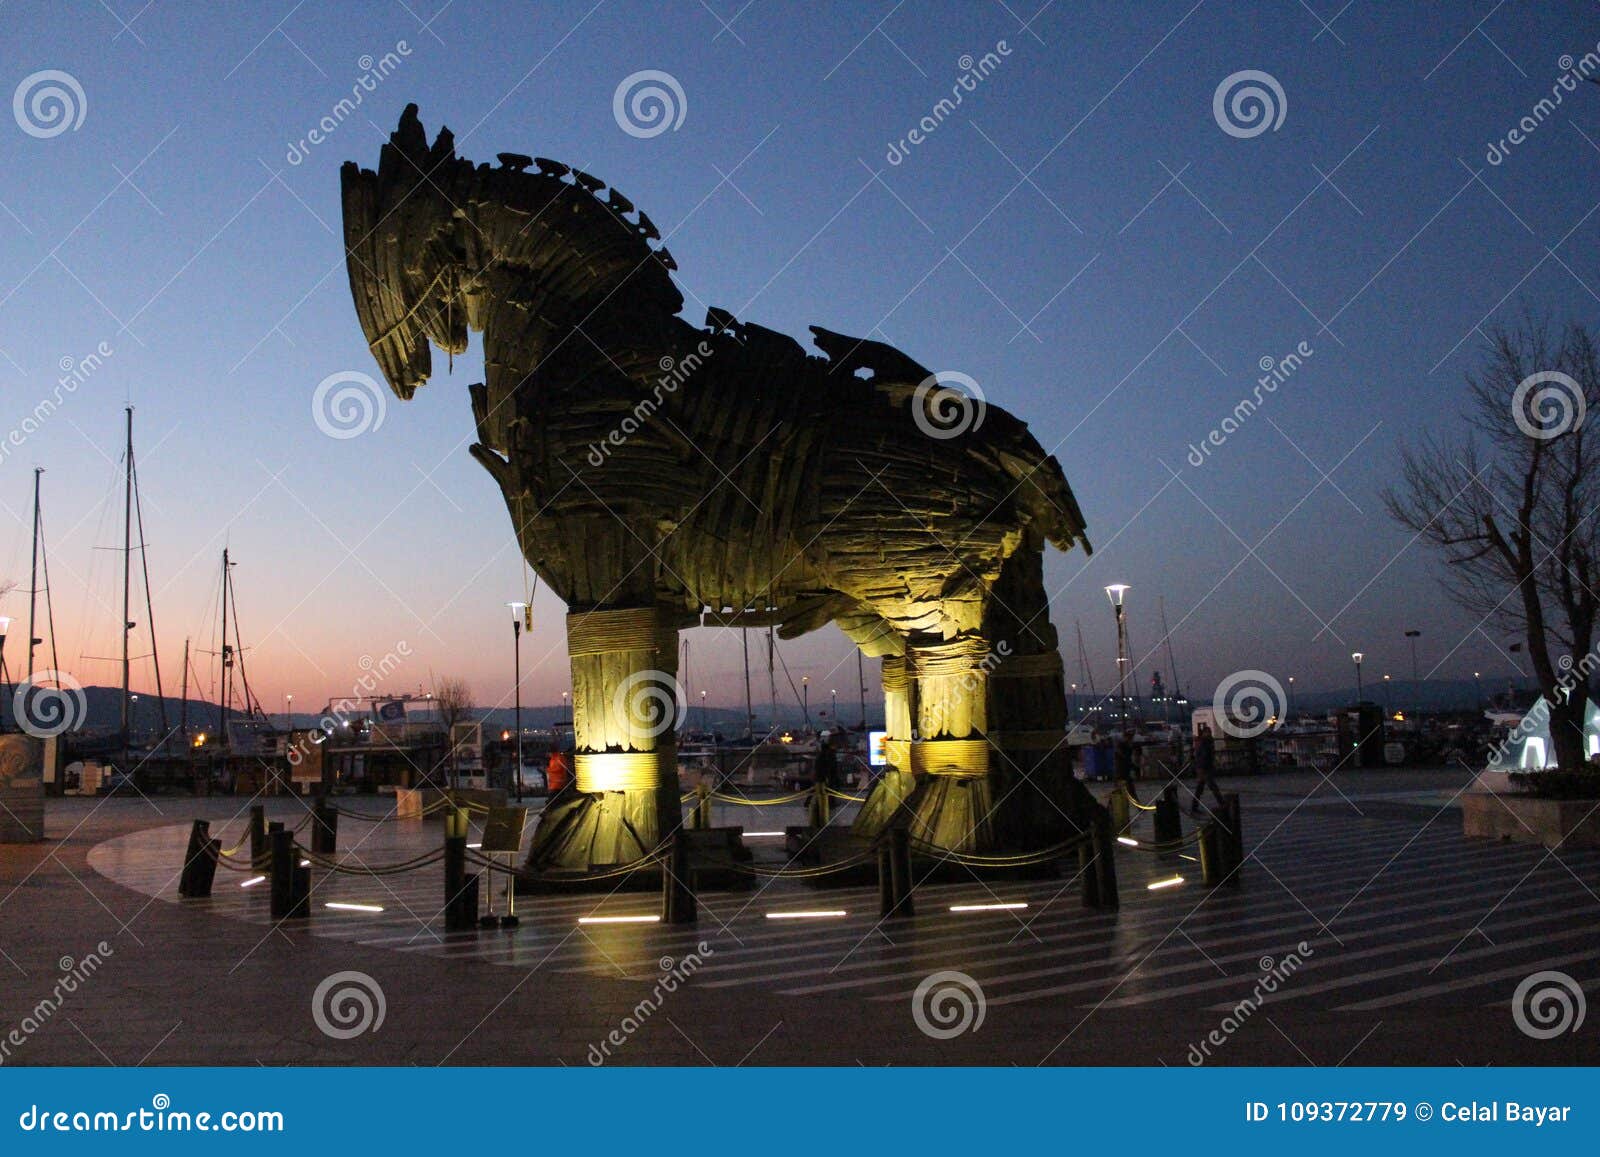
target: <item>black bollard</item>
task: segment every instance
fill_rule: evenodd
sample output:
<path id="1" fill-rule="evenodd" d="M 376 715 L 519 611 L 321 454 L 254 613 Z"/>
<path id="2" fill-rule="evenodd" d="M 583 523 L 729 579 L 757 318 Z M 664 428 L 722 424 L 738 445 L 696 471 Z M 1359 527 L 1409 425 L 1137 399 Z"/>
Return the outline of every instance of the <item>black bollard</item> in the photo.
<path id="1" fill-rule="evenodd" d="M 681 829 L 673 835 L 668 853 L 662 864 L 663 880 L 662 924 L 691 924 L 697 922 L 697 900 L 693 889 L 689 861 L 689 845 L 687 835 Z"/>
<path id="2" fill-rule="evenodd" d="M 1203 883 L 1210 888 L 1221 883 L 1227 874 L 1227 870 L 1223 863 L 1222 838 L 1220 834 L 1218 821 L 1208 819 L 1199 828 L 1198 850 L 1201 866 Z"/>
<path id="3" fill-rule="evenodd" d="M 445 874 L 445 924 L 447 932 L 475 930 L 478 926 L 479 888 L 478 875 L 466 873 L 467 815 L 464 810 L 452 807 L 445 812 L 444 870 Z"/>
<path id="4" fill-rule="evenodd" d="M 220 841 L 209 837 L 209 822 L 201 820 L 194 820 L 180 876 L 179 895 L 188 898 L 209 897 L 211 893 L 220 849 Z"/>
<path id="5" fill-rule="evenodd" d="M 1182 840 L 1181 812 L 1175 786 L 1170 784 L 1155 802 L 1152 818 L 1154 842 L 1158 845 L 1176 844 Z"/>
<path id="6" fill-rule="evenodd" d="M 887 832 L 885 832 L 877 845 L 877 864 L 880 899 L 880 917 L 887 917 L 893 914 L 896 901 L 893 884 L 892 854 Z"/>
<path id="7" fill-rule="evenodd" d="M 270 834 L 270 912 L 273 919 L 303 918 L 310 915 L 309 896 L 309 868 L 300 865 L 294 833 L 284 829 L 282 824 L 275 824 Z"/>
<path id="8" fill-rule="evenodd" d="M 264 805 L 257 804 L 251 806 L 249 824 L 250 856 L 252 867 L 260 871 L 266 867 L 268 854 L 267 831 L 264 815 Z"/>
<path id="9" fill-rule="evenodd" d="M 336 854 L 337 840 L 338 815 L 325 796 L 319 795 L 315 800 L 311 827 L 312 831 L 312 850 L 319 855 L 331 856 Z"/>
<path id="10" fill-rule="evenodd" d="M 897 826 L 887 829 L 891 898 L 890 910 L 887 915 L 898 917 L 911 917 L 915 915 L 913 895 L 912 863 L 908 828 Z"/>
<path id="11" fill-rule="evenodd" d="M 1096 817 L 1092 829 L 1092 838 L 1095 848 L 1095 869 L 1097 896 L 1097 907 L 1108 910 L 1119 908 L 1119 901 L 1115 862 L 1115 834 L 1108 817 L 1102 814 Z"/>
<path id="12" fill-rule="evenodd" d="M 1239 886 L 1242 882 L 1241 868 L 1244 860 L 1240 797 L 1236 794 L 1229 794 L 1225 799 L 1221 837 L 1223 858 L 1226 865 L 1227 881 L 1234 886 Z"/>

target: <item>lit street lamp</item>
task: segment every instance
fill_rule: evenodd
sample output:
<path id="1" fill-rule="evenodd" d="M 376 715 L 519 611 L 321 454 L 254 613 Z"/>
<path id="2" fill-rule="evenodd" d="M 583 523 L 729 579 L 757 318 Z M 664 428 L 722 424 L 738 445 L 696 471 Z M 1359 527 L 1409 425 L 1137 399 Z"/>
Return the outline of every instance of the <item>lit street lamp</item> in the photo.
<path id="1" fill-rule="evenodd" d="M 1128 584 L 1108 584 L 1104 589 L 1114 609 L 1117 635 L 1117 696 L 1121 703 L 1124 723 L 1128 722 L 1130 714 L 1127 683 L 1129 674 L 1128 666 L 1129 662 L 1128 654 L 1124 600 L 1126 592 L 1130 589 Z"/>
<path id="2" fill-rule="evenodd" d="M 831 713 L 835 726 L 838 721 L 837 704 L 837 693 L 836 689 L 830 689 L 831 703 Z"/>
<path id="3" fill-rule="evenodd" d="M 1363 699 L 1362 672 L 1362 664 L 1363 656 L 1361 652 L 1354 652 L 1351 657 L 1355 666 L 1358 688 L 1357 704 L 1359 705 Z"/>
<path id="4" fill-rule="evenodd" d="M 285 693 L 284 697 L 285 701 L 285 730 L 292 730 L 293 724 L 292 704 L 294 697 L 294 693 Z"/>
<path id="5" fill-rule="evenodd" d="M 803 712 L 805 727 L 809 730 L 810 726 L 809 709 L 809 676 L 803 676 L 802 680 L 803 698 Z"/>
<path id="6" fill-rule="evenodd" d="M 514 783 L 516 798 L 520 800 L 523 796 L 523 759 L 520 692 L 520 638 L 527 606 L 524 602 L 514 601 L 507 604 L 513 615 L 514 665 L 514 725 L 515 731 L 514 758 L 515 762 Z"/>
<path id="7" fill-rule="evenodd" d="M 1418 681 L 1417 640 L 1423 632 L 1413 629 L 1404 631 L 1404 636 L 1411 641 L 1411 650 L 1413 679 L 1414 683 Z"/>
<path id="8" fill-rule="evenodd" d="M 1294 691 L 1295 677 L 1291 676 L 1288 679 L 1288 700 L 1286 710 L 1286 715 L 1292 717 L 1294 713 Z"/>

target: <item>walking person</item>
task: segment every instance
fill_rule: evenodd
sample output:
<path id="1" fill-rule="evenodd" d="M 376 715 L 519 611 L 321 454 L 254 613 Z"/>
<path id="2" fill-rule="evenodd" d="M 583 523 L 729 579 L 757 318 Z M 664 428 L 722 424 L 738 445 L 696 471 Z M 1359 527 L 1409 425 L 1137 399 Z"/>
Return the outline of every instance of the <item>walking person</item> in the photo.
<path id="1" fill-rule="evenodd" d="M 1208 724 L 1201 724 L 1195 743 L 1195 758 L 1196 774 L 1190 811 L 1191 816 L 1197 815 L 1202 805 L 1202 794 L 1208 787 L 1220 807 L 1225 802 L 1215 779 L 1215 743 L 1213 734 Z"/>

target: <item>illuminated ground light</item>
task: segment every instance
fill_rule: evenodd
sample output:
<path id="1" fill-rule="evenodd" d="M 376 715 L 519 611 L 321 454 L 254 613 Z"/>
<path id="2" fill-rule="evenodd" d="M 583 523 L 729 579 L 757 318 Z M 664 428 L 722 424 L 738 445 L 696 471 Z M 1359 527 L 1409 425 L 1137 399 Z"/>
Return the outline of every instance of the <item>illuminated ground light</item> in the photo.
<path id="1" fill-rule="evenodd" d="M 482 849 L 482 842 L 477 842 L 475 843 L 469 843 L 465 846 L 469 849 Z"/>
<path id="2" fill-rule="evenodd" d="M 1169 888 L 1181 885 L 1185 882 L 1184 877 L 1180 875 L 1173 875 L 1175 876 L 1151 882 L 1147 885 L 1147 889 L 1152 891 Z"/>
<path id="3" fill-rule="evenodd" d="M 765 914 L 767 919 L 796 919 L 819 918 L 834 918 L 848 916 L 847 910 L 803 910 L 797 911 L 769 912 Z"/>
<path id="4" fill-rule="evenodd" d="M 245 880 L 240 883 L 240 888 L 247 888 L 252 887 L 266 881 L 268 876 L 263 875 L 259 875 Z"/>
<path id="5" fill-rule="evenodd" d="M 1117 836 L 1117 842 L 1130 847 L 1139 847 L 1138 841 L 1132 838 L 1124 836 Z"/>
<path id="6" fill-rule="evenodd" d="M 328 909 L 369 913 L 380 913 L 384 911 L 383 907 L 379 905 L 350 902 L 328 902 L 324 905 Z"/>
<path id="7" fill-rule="evenodd" d="M 743 833 L 745 837 L 781 837 L 786 835 L 787 833 L 783 831 L 748 831 Z"/>
<path id="8" fill-rule="evenodd" d="M 618 915 L 614 916 L 588 916 L 580 917 L 578 921 L 579 925 L 588 924 L 605 924 L 656 923 L 660 921 L 660 915 Z"/>
<path id="9" fill-rule="evenodd" d="M 1180 858 L 1192 862 L 1199 862 L 1197 857 L 1182 853 L 1179 853 Z"/>
<path id="10" fill-rule="evenodd" d="M 951 905 L 948 910 L 955 913 L 966 912 L 975 912 L 998 911 L 1026 909 L 1029 905 L 1025 902 L 996 902 L 983 904 L 965 904 Z"/>
<path id="11" fill-rule="evenodd" d="M 299 867 L 308 867 L 311 865 L 311 861 L 308 859 L 303 859 L 299 861 Z"/>

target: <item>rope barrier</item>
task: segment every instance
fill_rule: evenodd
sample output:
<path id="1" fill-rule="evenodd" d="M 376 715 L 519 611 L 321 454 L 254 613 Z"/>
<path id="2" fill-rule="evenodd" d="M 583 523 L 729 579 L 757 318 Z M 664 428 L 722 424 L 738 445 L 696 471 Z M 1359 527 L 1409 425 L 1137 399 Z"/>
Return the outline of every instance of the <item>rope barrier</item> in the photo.
<path id="1" fill-rule="evenodd" d="M 845 802 L 862 803 L 866 802 L 866 797 L 853 795 L 830 788 L 827 793 L 833 798 Z"/>
<path id="2" fill-rule="evenodd" d="M 969 866 L 990 867 L 1018 867 L 1049 863 L 1062 858 L 1067 854 L 1092 839 L 1092 833 L 1084 832 L 1059 844 L 1032 852 L 1008 856 L 995 856 L 956 852 L 918 841 L 912 841 L 910 850 L 921 855 L 934 857 Z"/>
<path id="3" fill-rule="evenodd" d="M 810 797 L 814 794 L 812 790 L 805 790 L 790 795 L 766 799 L 754 800 L 730 795 L 720 792 L 712 792 L 712 798 L 721 802 L 746 806 L 763 806 L 778 805 L 796 802 Z"/>
<path id="4" fill-rule="evenodd" d="M 340 873 L 375 877 L 401 874 L 425 867 L 443 858 L 445 852 L 442 847 L 409 860 L 373 867 L 363 865 L 351 867 L 347 862 L 332 860 L 305 849 L 299 849 L 301 856 L 317 866 Z"/>

